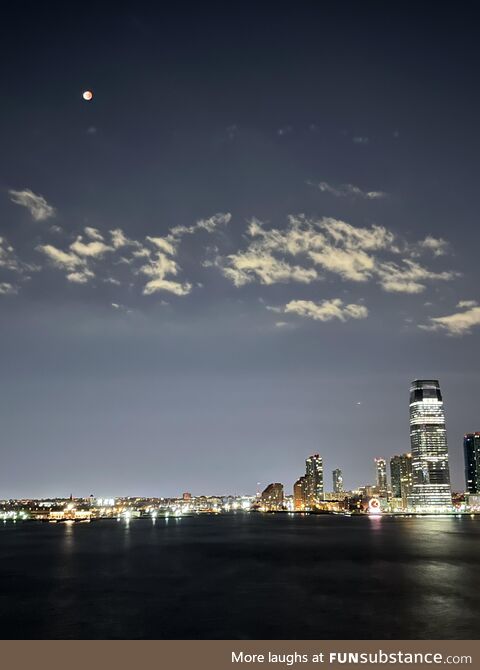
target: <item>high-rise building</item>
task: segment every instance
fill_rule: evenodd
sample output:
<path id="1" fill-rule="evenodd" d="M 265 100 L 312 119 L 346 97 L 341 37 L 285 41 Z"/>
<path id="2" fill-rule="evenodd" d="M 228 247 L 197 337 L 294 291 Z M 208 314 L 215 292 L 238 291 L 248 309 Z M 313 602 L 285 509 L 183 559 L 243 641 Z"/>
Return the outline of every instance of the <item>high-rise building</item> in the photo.
<path id="1" fill-rule="evenodd" d="M 445 511 L 451 509 L 451 493 L 447 444 L 443 401 L 438 380 L 414 380 L 410 388 L 410 433 L 413 477 L 412 494 L 412 504 L 419 511 Z"/>
<path id="2" fill-rule="evenodd" d="M 332 474 L 333 478 L 333 492 L 336 493 L 343 493 L 344 491 L 343 477 L 342 470 L 337 468 L 338 469 L 333 470 Z"/>
<path id="3" fill-rule="evenodd" d="M 305 510 L 308 505 L 307 500 L 307 494 L 306 477 L 302 475 L 294 484 L 293 490 L 294 500 L 294 510 L 299 511 Z"/>
<path id="4" fill-rule="evenodd" d="M 262 493 L 261 498 L 262 504 L 266 509 L 271 510 L 277 510 L 281 509 L 283 505 L 284 495 L 283 484 L 279 483 L 271 483 L 266 487 Z"/>
<path id="5" fill-rule="evenodd" d="M 379 495 L 385 496 L 387 493 L 387 471 L 386 460 L 383 458 L 375 458 L 376 476 L 376 487 Z"/>
<path id="6" fill-rule="evenodd" d="M 405 454 L 396 455 L 391 458 L 390 463 L 392 497 L 397 499 L 401 499 L 403 510 L 409 506 L 412 493 L 412 456 L 409 452 Z"/>
<path id="7" fill-rule="evenodd" d="M 480 494 L 480 432 L 476 432 L 475 433 L 465 434 L 464 439 L 465 477 L 466 481 L 466 491 L 471 494 Z"/>
<path id="8" fill-rule="evenodd" d="M 319 502 L 323 500 L 324 487 L 323 478 L 323 459 L 317 454 L 315 454 L 306 459 L 306 483 L 308 503 L 310 507 L 315 507 Z"/>
<path id="9" fill-rule="evenodd" d="M 401 498 L 401 456 L 395 455 L 390 460 L 390 466 L 391 488 L 393 498 Z"/>

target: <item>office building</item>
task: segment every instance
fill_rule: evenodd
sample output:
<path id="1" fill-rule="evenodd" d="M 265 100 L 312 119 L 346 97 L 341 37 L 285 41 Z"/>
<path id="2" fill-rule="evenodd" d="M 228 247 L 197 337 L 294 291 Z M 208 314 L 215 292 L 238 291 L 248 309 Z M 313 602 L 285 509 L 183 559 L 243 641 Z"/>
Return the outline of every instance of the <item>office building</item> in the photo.
<path id="1" fill-rule="evenodd" d="M 306 476 L 307 497 L 309 506 L 313 508 L 319 504 L 323 499 L 324 488 L 323 475 L 323 459 L 317 454 L 315 454 L 306 459 Z"/>
<path id="2" fill-rule="evenodd" d="M 412 504 L 417 511 L 430 512 L 451 511 L 451 492 L 447 443 L 443 400 L 438 380 L 414 380 L 410 388 L 410 435 L 412 459 Z"/>
<path id="3" fill-rule="evenodd" d="M 343 477 L 342 470 L 338 469 L 333 470 L 332 477 L 333 475 L 333 492 L 336 493 L 343 493 L 344 491 Z"/>
<path id="4" fill-rule="evenodd" d="M 375 458 L 376 478 L 376 485 L 377 491 L 380 496 L 387 496 L 387 471 L 386 462 L 384 458 Z"/>
<path id="5" fill-rule="evenodd" d="M 464 450 L 465 468 L 466 492 L 470 494 L 480 494 L 480 432 L 466 434 L 464 437 Z"/>
<path id="6" fill-rule="evenodd" d="M 410 503 L 413 481 L 412 476 L 412 456 L 409 452 L 405 454 L 396 455 L 391 458 L 390 463 L 391 484 L 392 498 L 402 501 L 401 507 L 406 510 Z"/>

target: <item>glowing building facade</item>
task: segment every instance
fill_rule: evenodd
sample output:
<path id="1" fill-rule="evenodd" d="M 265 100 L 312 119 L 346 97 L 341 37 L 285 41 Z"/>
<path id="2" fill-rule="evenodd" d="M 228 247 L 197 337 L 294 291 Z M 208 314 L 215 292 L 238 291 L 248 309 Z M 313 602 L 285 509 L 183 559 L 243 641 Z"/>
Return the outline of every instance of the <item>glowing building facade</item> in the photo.
<path id="1" fill-rule="evenodd" d="M 284 500 L 284 493 L 283 484 L 279 483 L 271 483 L 266 487 L 262 493 L 261 498 L 262 506 L 267 510 L 274 511 L 282 509 Z"/>
<path id="2" fill-rule="evenodd" d="M 412 460 L 411 452 L 406 454 L 396 455 L 391 458 L 390 463 L 391 485 L 392 497 L 401 501 L 401 505 L 402 509 L 407 509 L 411 500 L 413 483 Z"/>
<path id="3" fill-rule="evenodd" d="M 343 493 L 344 491 L 343 477 L 342 470 L 338 469 L 333 470 L 332 474 L 333 478 L 333 492 L 336 493 Z"/>
<path id="4" fill-rule="evenodd" d="M 306 484 L 308 503 L 311 508 L 315 507 L 318 503 L 324 499 L 323 459 L 317 454 L 315 454 L 306 459 Z"/>
<path id="5" fill-rule="evenodd" d="M 413 507 L 420 512 L 433 512 L 450 511 L 452 502 L 451 497 L 450 477 L 443 401 L 438 380 L 414 380 L 410 388 L 410 435 L 412 459 L 412 491 L 411 502 Z"/>
<path id="6" fill-rule="evenodd" d="M 302 511 L 306 509 L 308 505 L 307 502 L 306 477 L 302 475 L 294 484 L 293 490 L 294 504 L 294 509 L 297 511 Z"/>
<path id="7" fill-rule="evenodd" d="M 383 496 L 387 496 L 387 469 L 386 462 L 384 458 L 375 458 L 376 476 L 376 487 L 379 495 Z"/>

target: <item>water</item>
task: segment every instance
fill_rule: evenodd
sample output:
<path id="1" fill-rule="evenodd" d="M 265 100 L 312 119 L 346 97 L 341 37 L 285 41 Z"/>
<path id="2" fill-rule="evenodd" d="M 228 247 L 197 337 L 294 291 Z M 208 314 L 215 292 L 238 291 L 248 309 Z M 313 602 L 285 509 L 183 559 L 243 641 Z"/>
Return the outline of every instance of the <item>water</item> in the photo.
<path id="1" fill-rule="evenodd" d="M 104 521 L 75 525 L 8 522 L 0 525 L 0 638 L 13 638 L 282 639 L 478 639 L 480 631 L 480 518 L 383 518 L 238 514 L 155 520 Z"/>

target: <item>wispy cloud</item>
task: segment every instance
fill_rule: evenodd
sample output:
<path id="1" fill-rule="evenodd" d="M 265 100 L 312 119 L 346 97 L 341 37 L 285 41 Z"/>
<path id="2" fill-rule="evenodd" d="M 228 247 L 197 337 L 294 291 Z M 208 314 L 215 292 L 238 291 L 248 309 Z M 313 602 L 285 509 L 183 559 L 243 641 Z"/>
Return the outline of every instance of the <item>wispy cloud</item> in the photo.
<path id="1" fill-rule="evenodd" d="M 343 184 L 336 186 L 334 186 L 324 181 L 317 184 L 310 182 L 307 183 L 318 188 L 321 192 L 328 193 L 336 197 L 356 197 L 371 200 L 381 199 L 387 197 L 386 193 L 382 191 L 366 191 L 357 186 L 350 184 Z"/>
<path id="2" fill-rule="evenodd" d="M 14 249 L 8 242 L 4 237 L 0 237 L 0 268 L 16 272 L 21 272 L 21 264 L 16 255 Z"/>
<path id="3" fill-rule="evenodd" d="M 8 282 L 0 282 L 0 295 L 13 295 L 17 293 L 18 293 L 18 286 L 12 284 Z"/>
<path id="4" fill-rule="evenodd" d="M 419 328 L 429 331 L 442 331 L 451 336 L 458 336 L 470 334 L 473 328 L 480 325 L 480 307 L 475 301 L 469 300 L 464 300 L 457 303 L 457 308 L 461 310 L 445 316 L 437 317 L 431 317 L 427 325 L 421 324 Z"/>
<path id="5" fill-rule="evenodd" d="M 337 298 L 336 299 L 324 300 L 318 303 L 310 300 L 293 300 L 286 304 L 283 310 L 286 314 L 295 314 L 302 317 L 324 322 L 330 321 L 335 319 L 344 322 L 350 319 L 365 319 L 368 315 L 368 310 L 363 304 L 344 304 L 341 299 Z"/>
<path id="6" fill-rule="evenodd" d="M 414 294 L 423 292 L 426 287 L 425 281 L 449 281 L 461 276 L 456 272 L 452 271 L 434 272 L 409 259 L 403 259 L 403 265 L 401 266 L 396 263 L 380 263 L 376 269 L 380 284 L 385 291 L 396 293 L 407 293 Z"/>
<path id="7" fill-rule="evenodd" d="M 353 143 L 359 145 L 365 145 L 369 144 L 369 138 L 365 136 L 354 136 L 352 139 Z"/>
<path id="8" fill-rule="evenodd" d="M 218 228 L 227 224 L 231 221 L 232 215 L 229 213 L 217 213 L 211 217 L 199 220 L 194 224 L 189 226 L 181 225 L 172 227 L 167 237 L 167 240 L 177 240 L 185 235 L 193 234 L 199 231 L 203 230 L 209 233 L 213 233 Z"/>
<path id="9" fill-rule="evenodd" d="M 319 278 L 317 272 L 314 268 L 305 268 L 298 265 L 292 265 L 285 261 L 276 258 L 267 252 L 253 250 L 230 255 L 225 259 L 227 264 L 222 267 L 223 275 L 232 280 L 235 286 L 239 287 L 257 280 L 264 285 L 268 285 L 293 281 L 307 284 Z"/>
<path id="10" fill-rule="evenodd" d="M 49 219 L 55 215 L 55 208 L 49 204 L 43 196 L 36 194 L 29 189 L 18 191 L 11 189 L 9 193 L 11 201 L 28 209 L 32 217 L 36 221 L 41 221 Z"/>
<path id="11" fill-rule="evenodd" d="M 182 283 L 166 278 L 169 276 L 177 276 L 179 273 L 179 267 L 176 261 L 161 252 L 158 252 L 136 271 L 150 278 L 144 286 L 142 291 L 144 295 L 150 295 L 157 292 L 164 291 L 172 293 L 179 296 L 186 295 L 191 292 L 192 286 L 189 282 Z"/>
<path id="12" fill-rule="evenodd" d="M 131 278 L 130 283 L 134 285 L 132 279 L 145 276 L 147 280 L 141 288 L 143 295 L 149 295 L 159 292 L 166 292 L 181 296 L 189 294 L 194 284 L 188 281 L 175 279 L 183 272 L 176 258 L 184 235 L 193 235 L 201 231 L 211 234 L 231 220 L 231 213 L 219 213 L 208 218 L 200 219 L 190 226 L 179 225 L 172 228 L 163 236 L 147 236 L 143 241 L 132 239 L 120 228 L 109 230 L 109 240 L 96 228 L 86 226 L 67 247 L 62 249 L 51 244 L 39 244 L 36 249 L 45 256 L 51 265 L 64 271 L 67 281 L 78 284 L 86 284 L 96 277 L 101 282 L 117 285 L 121 283 L 115 275 L 120 267 L 129 268 Z"/>
<path id="13" fill-rule="evenodd" d="M 436 238 L 428 234 L 425 239 L 419 242 L 418 246 L 420 250 L 427 250 L 432 252 L 434 256 L 442 256 L 447 254 L 449 249 L 449 243 L 442 238 Z"/>
<path id="14" fill-rule="evenodd" d="M 387 292 L 417 293 L 426 289 L 426 282 L 453 280 L 459 274 L 451 271 L 433 271 L 408 257 L 408 247 L 383 226 L 357 227 L 343 221 L 331 218 L 313 219 L 300 215 L 290 217 L 285 229 L 269 228 L 255 218 L 250 222 L 247 231 L 250 241 L 246 249 L 225 256 L 217 255 L 215 262 L 225 276 L 238 286 L 257 281 L 263 284 L 294 282 L 310 283 L 321 278 L 319 271 L 339 276 L 343 280 L 357 282 L 375 281 Z M 405 257 L 398 259 L 402 249 Z M 396 260 L 389 260 L 389 255 Z"/>
<path id="15" fill-rule="evenodd" d="M 82 235 L 79 235 L 74 242 L 70 245 L 70 249 L 78 256 L 82 257 L 101 258 L 106 253 L 114 250 L 114 248 L 107 245 L 102 241 L 96 238 L 89 242 L 85 243 Z"/>

